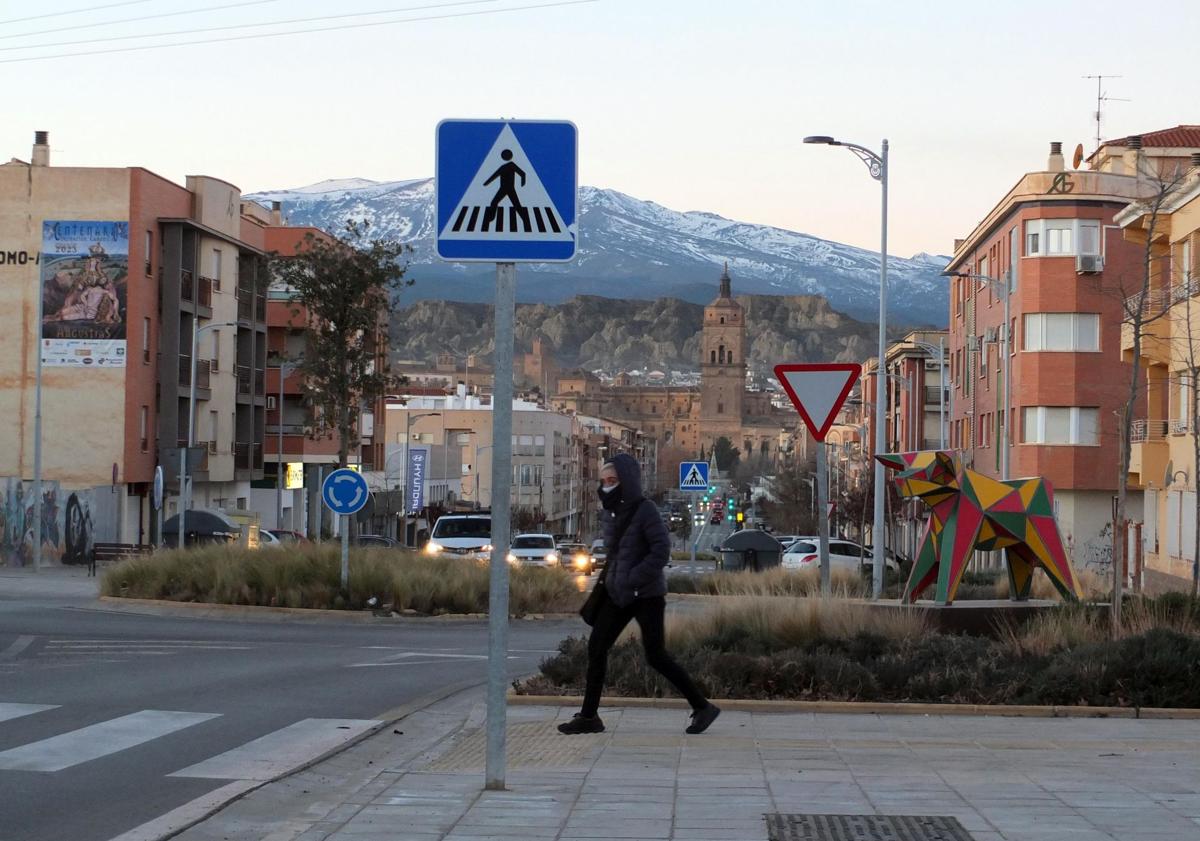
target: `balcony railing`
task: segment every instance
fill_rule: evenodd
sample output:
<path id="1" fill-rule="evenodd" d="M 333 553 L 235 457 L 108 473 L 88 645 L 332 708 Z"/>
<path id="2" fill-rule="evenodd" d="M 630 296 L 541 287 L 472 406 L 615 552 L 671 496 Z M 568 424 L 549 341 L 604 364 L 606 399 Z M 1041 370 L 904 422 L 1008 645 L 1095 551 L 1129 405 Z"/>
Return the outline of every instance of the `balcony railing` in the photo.
<path id="1" fill-rule="evenodd" d="M 252 370 L 249 366 L 237 365 L 238 395 L 251 395 L 252 376 L 251 372 Z"/>
<path id="2" fill-rule="evenodd" d="M 212 279 L 202 276 L 198 278 L 197 291 L 197 303 L 199 305 L 211 308 L 212 302 Z"/>
<path id="3" fill-rule="evenodd" d="M 262 295 L 255 295 L 255 320 L 259 322 L 266 322 L 266 298 Z"/>
<path id="4" fill-rule="evenodd" d="M 199 359 L 196 366 L 196 380 L 195 384 L 198 389 L 210 389 L 210 361 L 206 359 Z M 192 383 L 191 378 L 191 355 L 179 357 L 179 386 L 190 388 Z"/>
<path id="5" fill-rule="evenodd" d="M 304 424 L 284 423 L 282 426 L 282 434 L 287 435 L 302 435 L 306 434 L 306 428 Z M 265 427 L 265 433 L 268 437 L 280 434 L 281 430 L 279 424 L 267 424 Z"/>
<path id="6" fill-rule="evenodd" d="M 924 396 L 925 404 L 929 404 L 938 405 L 942 402 L 948 402 L 948 397 L 949 389 L 941 389 L 937 386 L 924 386 Z"/>
<path id="7" fill-rule="evenodd" d="M 257 443 L 240 442 L 235 444 L 235 470 L 261 470 L 263 461 L 262 445 Z"/>
<path id="8" fill-rule="evenodd" d="M 1151 290 L 1146 293 L 1144 297 L 1140 294 L 1127 297 L 1125 301 L 1125 312 L 1127 318 L 1138 311 L 1140 302 L 1140 308 L 1143 316 L 1150 316 L 1159 314 L 1170 308 L 1174 304 L 1200 294 L 1200 277 L 1194 277 L 1189 280 L 1182 280 L 1169 286 Z"/>
<path id="9" fill-rule="evenodd" d="M 1159 420 L 1139 419 L 1133 421 L 1131 439 L 1131 443 L 1142 443 L 1150 441 L 1161 441 L 1166 437 L 1168 429 L 1168 420 Z"/>
<path id="10" fill-rule="evenodd" d="M 265 391 L 265 371 L 262 369 L 256 369 L 254 373 L 254 394 L 260 396 L 264 395 Z"/>
<path id="11" fill-rule="evenodd" d="M 1170 420 L 1169 425 L 1171 435 L 1182 435 L 1191 431 L 1191 426 L 1187 418 L 1176 418 Z"/>
<path id="12" fill-rule="evenodd" d="M 239 288 L 237 292 L 237 316 L 239 320 L 251 321 L 253 307 L 253 294 L 251 290 Z"/>
<path id="13" fill-rule="evenodd" d="M 187 270 L 181 270 L 180 281 L 180 299 L 190 302 L 194 300 L 194 284 L 192 271 Z"/>

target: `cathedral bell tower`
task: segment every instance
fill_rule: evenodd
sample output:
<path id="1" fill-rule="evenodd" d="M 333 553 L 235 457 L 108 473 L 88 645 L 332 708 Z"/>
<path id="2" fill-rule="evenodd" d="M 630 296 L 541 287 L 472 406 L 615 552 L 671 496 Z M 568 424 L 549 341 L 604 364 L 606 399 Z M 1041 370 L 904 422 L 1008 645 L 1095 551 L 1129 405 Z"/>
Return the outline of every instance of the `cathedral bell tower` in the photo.
<path id="1" fill-rule="evenodd" d="M 746 367 L 746 334 L 745 315 L 742 306 L 731 297 L 731 281 L 726 264 L 720 279 L 720 289 L 718 297 L 705 307 L 701 348 L 701 404 L 702 438 L 711 440 L 724 434 L 736 442 L 742 423 Z"/>

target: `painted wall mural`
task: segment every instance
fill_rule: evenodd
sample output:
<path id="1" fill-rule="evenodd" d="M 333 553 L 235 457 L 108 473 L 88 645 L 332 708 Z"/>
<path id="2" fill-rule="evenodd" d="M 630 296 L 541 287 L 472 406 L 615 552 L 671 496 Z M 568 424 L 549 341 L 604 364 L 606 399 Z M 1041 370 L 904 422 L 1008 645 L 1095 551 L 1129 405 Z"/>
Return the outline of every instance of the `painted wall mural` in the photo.
<path id="1" fill-rule="evenodd" d="M 44 564 L 84 565 L 88 562 L 93 544 L 98 541 L 116 542 L 118 533 L 118 494 L 124 490 L 106 487 L 63 491 L 58 482 L 43 480 L 42 485 L 42 558 Z M 0 480 L 0 565 L 11 567 L 32 566 L 34 539 L 34 485 L 33 481 L 10 477 Z"/>

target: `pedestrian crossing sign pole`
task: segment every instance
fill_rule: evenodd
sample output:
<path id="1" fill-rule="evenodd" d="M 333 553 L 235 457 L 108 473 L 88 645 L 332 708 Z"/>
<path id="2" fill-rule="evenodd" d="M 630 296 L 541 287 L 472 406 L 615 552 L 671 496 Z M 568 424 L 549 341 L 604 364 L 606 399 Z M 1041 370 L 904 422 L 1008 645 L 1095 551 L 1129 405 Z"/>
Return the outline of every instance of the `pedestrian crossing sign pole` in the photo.
<path id="1" fill-rule="evenodd" d="M 577 128 L 569 121 L 443 120 L 436 128 L 435 201 L 436 249 L 441 259 L 460 262 L 495 262 L 497 275 L 495 308 L 492 477 L 511 476 L 514 325 L 516 266 L 518 262 L 565 262 L 575 258 L 578 240 Z M 508 550 L 510 538 L 511 487 L 509 482 L 493 482 L 491 534 L 485 788 L 503 791 L 505 783 L 508 610 Z"/>

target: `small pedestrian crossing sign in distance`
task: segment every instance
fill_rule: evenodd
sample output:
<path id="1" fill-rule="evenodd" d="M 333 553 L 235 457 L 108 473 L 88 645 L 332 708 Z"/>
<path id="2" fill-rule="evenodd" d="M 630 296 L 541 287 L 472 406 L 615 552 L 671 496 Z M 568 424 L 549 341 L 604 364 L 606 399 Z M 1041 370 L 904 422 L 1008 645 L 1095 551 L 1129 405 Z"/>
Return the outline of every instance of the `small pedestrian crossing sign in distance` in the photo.
<path id="1" fill-rule="evenodd" d="M 578 241 L 577 129 L 572 122 L 560 121 L 477 120 L 444 120 L 437 126 L 435 194 L 438 255 L 445 260 L 492 262 L 565 262 L 574 258 Z"/>
<path id="2" fill-rule="evenodd" d="M 679 489 L 687 491 L 705 491 L 708 487 L 709 466 L 707 462 L 680 462 L 680 476 Z"/>

